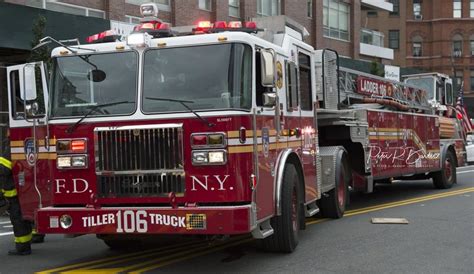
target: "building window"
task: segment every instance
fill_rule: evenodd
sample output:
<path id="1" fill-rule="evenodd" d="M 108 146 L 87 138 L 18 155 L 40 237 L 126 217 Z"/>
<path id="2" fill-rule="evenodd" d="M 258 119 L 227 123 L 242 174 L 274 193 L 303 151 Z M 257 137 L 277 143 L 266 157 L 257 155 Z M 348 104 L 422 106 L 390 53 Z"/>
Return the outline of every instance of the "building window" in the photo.
<path id="1" fill-rule="evenodd" d="M 460 0 L 453 0 L 453 18 L 461 18 L 462 16 L 462 1 Z"/>
<path id="2" fill-rule="evenodd" d="M 461 70 L 455 70 L 454 78 L 454 82 L 455 90 L 460 90 L 460 89 L 463 84 L 463 71 Z"/>
<path id="3" fill-rule="evenodd" d="M 395 16 L 399 16 L 399 9 L 400 5 L 399 0 L 389 0 L 390 4 L 391 2 L 393 6 L 393 11 L 389 13 L 391 14 L 389 15 Z"/>
<path id="4" fill-rule="evenodd" d="M 412 47 L 413 55 L 414 57 L 418 57 L 422 56 L 423 52 L 422 51 L 422 39 L 420 36 L 416 36 L 412 38 Z"/>
<path id="5" fill-rule="evenodd" d="M 212 6 L 211 5 L 211 0 L 198 0 L 198 8 L 202 10 L 211 11 Z"/>
<path id="6" fill-rule="evenodd" d="M 136 5 L 140 5 L 146 3 L 156 3 L 159 9 L 161 10 L 170 11 L 170 0 L 125 0 L 126 3 Z"/>
<path id="7" fill-rule="evenodd" d="M 473 92 L 474 92 L 474 70 L 471 70 L 470 73 L 470 91 Z"/>
<path id="8" fill-rule="evenodd" d="M 370 11 L 367 11 L 367 16 L 370 17 L 376 17 L 378 16 L 377 11 L 372 10 L 368 10 Z"/>
<path id="9" fill-rule="evenodd" d="M 470 17 L 473 18 L 474 18 L 474 0 L 471 0 L 470 3 Z"/>
<path id="10" fill-rule="evenodd" d="M 463 38 L 461 35 L 457 34 L 453 37 L 452 46 L 452 56 L 457 57 L 462 57 L 463 42 Z"/>
<path id="11" fill-rule="evenodd" d="M 127 15 L 125 15 L 126 20 L 125 21 L 125 22 L 133 24 L 140 24 L 140 20 L 141 18 L 139 17 Z"/>
<path id="12" fill-rule="evenodd" d="M 313 0 L 307 0 L 307 16 L 310 18 L 312 18 L 313 2 Z"/>
<path id="13" fill-rule="evenodd" d="M 280 15 L 281 11 L 280 7 L 281 5 L 280 0 L 257 0 L 257 14 L 260 16 L 271 16 Z"/>
<path id="14" fill-rule="evenodd" d="M 471 56 L 474 56 L 474 33 L 472 36 L 471 34 L 470 41 L 470 52 Z"/>
<path id="15" fill-rule="evenodd" d="M 92 17 L 105 18 L 105 12 L 101 10 L 92 9 L 80 6 L 73 5 L 64 3 L 46 1 L 46 9 L 48 10 L 78 15 L 88 16 Z"/>
<path id="16" fill-rule="evenodd" d="M 240 0 L 229 0 L 229 16 L 236 17 L 236 18 L 240 18 Z"/>
<path id="17" fill-rule="evenodd" d="M 422 18 L 421 1 L 422 0 L 414 0 L 413 3 L 413 9 L 414 19 L 417 20 L 421 20 Z"/>
<path id="18" fill-rule="evenodd" d="M 105 11 L 96 9 L 89 8 L 81 6 L 64 3 L 53 0 L 26 0 L 25 5 L 49 10 L 59 12 L 77 15 L 95 17 L 101 18 L 105 18 Z"/>
<path id="19" fill-rule="evenodd" d="M 349 41 L 349 13 L 350 7 L 349 5 L 338 0 L 324 0 L 323 8 L 324 36 L 344 40 Z"/>
<path id="20" fill-rule="evenodd" d="M 399 30 L 389 30 L 389 48 L 394 49 L 399 49 Z"/>

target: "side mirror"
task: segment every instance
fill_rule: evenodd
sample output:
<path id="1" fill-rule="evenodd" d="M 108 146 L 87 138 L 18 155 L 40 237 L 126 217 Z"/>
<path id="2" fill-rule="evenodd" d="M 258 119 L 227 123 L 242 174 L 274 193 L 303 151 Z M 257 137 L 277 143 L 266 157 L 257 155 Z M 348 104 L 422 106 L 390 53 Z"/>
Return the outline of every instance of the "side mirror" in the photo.
<path id="1" fill-rule="evenodd" d="M 263 105 L 266 107 L 274 107 L 276 104 L 276 97 L 277 97 L 275 92 L 266 92 L 264 93 L 263 94 Z"/>
<path id="2" fill-rule="evenodd" d="M 262 86 L 267 87 L 274 87 L 275 72 L 274 53 L 269 50 L 262 50 L 260 51 L 261 55 L 261 76 Z"/>
<path id="3" fill-rule="evenodd" d="M 38 118 L 39 106 L 37 102 L 33 102 L 33 103 L 25 105 L 25 110 L 26 118 L 29 119 Z"/>
<path id="4" fill-rule="evenodd" d="M 35 67 L 34 65 L 26 65 L 24 68 L 24 90 L 25 91 L 21 92 L 20 97 L 23 101 L 27 101 L 36 100 L 37 96 L 36 78 Z"/>

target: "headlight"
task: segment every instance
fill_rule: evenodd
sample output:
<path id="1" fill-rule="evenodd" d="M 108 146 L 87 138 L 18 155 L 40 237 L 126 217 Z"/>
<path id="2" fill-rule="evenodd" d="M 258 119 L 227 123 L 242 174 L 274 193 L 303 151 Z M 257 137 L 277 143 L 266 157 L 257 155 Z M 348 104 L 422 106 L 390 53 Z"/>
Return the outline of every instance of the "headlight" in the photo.
<path id="1" fill-rule="evenodd" d="M 208 163 L 208 154 L 207 152 L 197 151 L 193 151 L 192 156 L 193 164 L 204 164 Z"/>
<path id="2" fill-rule="evenodd" d="M 58 156 L 56 161 L 57 163 L 57 167 L 58 169 L 77 168 L 86 168 L 87 166 L 87 155 L 66 155 L 62 156 Z"/>
<path id="3" fill-rule="evenodd" d="M 226 151 L 224 150 L 200 150 L 198 151 L 192 151 L 192 159 L 193 165 L 222 165 L 226 164 L 227 160 Z"/>
<path id="4" fill-rule="evenodd" d="M 69 156 L 62 156 L 57 158 L 57 167 L 60 168 L 66 168 L 71 167 L 71 157 Z"/>
<path id="5" fill-rule="evenodd" d="M 224 151 L 210 151 L 208 155 L 209 163 L 224 163 L 225 161 L 225 155 Z"/>
<path id="6" fill-rule="evenodd" d="M 87 165 L 86 156 L 84 155 L 80 155 L 82 156 L 74 156 L 72 157 L 71 166 L 74 167 L 85 167 Z"/>

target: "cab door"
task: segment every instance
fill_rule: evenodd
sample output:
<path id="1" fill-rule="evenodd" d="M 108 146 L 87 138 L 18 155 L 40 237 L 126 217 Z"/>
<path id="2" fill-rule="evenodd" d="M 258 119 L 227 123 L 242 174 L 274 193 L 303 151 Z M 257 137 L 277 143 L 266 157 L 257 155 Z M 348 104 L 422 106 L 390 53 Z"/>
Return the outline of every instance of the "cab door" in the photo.
<path id="1" fill-rule="evenodd" d="M 50 204 L 49 189 L 48 181 L 49 167 L 48 163 L 55 155 L 51 154 L 56 148 L 50 144 L 46 122 L 48 95 L 46 75 L 46 71 L 43 62 L 41 62 L 18 65 L 7 67 L 7 79 L 11 156 L 13 164 L 13 173 L 19 196 L 23 215 L 25 219 L 33 220 L 35 209 Z"/>
<path id="2" fill-rule="evenodd" d="M 256 76 L 255 89 L 256 103 L 257 109 L 255 113 L 254 126 L 254 151 L 257 161 L 257 180 L 256 195 L 257 219 L 260 220 L 273 215 L 275 207 L 275 195 L 271 195 L 275 191 L 273 182 L 275 174 L 277 154 L 279 144 L 282 140 L 279 137 L 277 128 L 280 124 L 280 109 L 278 99 L 274 102 L 268 102 L 267 99 L 276 98 L 281 88 L 278 84 L 274 87 L 263 84 L 262 76 L 265 62 L 273 62 L 268 55 L 270 51 L 263 49 L 255 51 L 255 72 Z M 264 52 L 268 53 L 266 57 L 262 56 Z"/>
<path id="3" fill-rule="evenodd" d="M 316 75 L 312 71 L 314 68 L 310 53 L 304 49 L 298 48 L 298 88 L 300 107 L 299 105 L 300 115 L 298 128 L 296 131 L 295 141 L 300 142 L 300 148 L 298 152 L 303 166 L 303 173 L 305 185 L 305 194 L 304 201 L 307 203 L 316 200 L 320 195 L 317 185 L 316 150 L 316 144 L 315 140 L 316 136 L 317 123 L 315 117 L 314 103 L 316 100 L 315 92 L 313 92 L 314 82 L 312 75 Z"/>

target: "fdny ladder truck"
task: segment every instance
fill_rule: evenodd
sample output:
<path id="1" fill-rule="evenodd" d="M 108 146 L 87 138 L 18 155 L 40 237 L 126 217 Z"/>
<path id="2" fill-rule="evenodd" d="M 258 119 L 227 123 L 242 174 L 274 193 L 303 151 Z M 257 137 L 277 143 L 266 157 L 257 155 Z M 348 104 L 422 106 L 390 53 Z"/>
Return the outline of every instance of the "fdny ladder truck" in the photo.
<path id="1" fill-rule="evenodd" d="M 49 37 L 42 40 L 43 44 L 51 41 L 61 45 L 52 51 L 53 71 L 49 75 L 41 62 L 8 67 L 11 148 L 14 176 L 25 218 L 35 221 L 39 233 L 56 233 L 74 235 L 95 234 L 113 248 L 141 234 L 220 235 L 251 234 L 265 250 L 291 252 L 297 247 L 299 230 L 305 229 L 305 218 L 320 213 L 325 217 L 338 218 L 343 216 L 350 188 L 371 192 L 376 181 L 405 176 L 433 177 L 436 188 L 447 188 L 456 182 L 455 166 L 463 164 L 463 148 L 456 132 L 456 122 L 446 117 L 450 135 L 442 135 L 443 121 L 428 103 L 430 95 L 422 89 L 339 68 L 337 52 L 329 50 L 315 50 L 303 41 L 306 29 L 286 17 L 259 19 L 253 22 L 201 22 L 186 35 L 178 34 L 158 19 L 156 5 L 147 4 L 140 6 L 144 17 L 133 33 L 122 40 L 110 30 L 90 37 L 87 45 L 66 45 Z"/>

